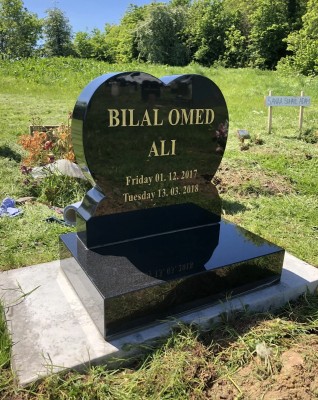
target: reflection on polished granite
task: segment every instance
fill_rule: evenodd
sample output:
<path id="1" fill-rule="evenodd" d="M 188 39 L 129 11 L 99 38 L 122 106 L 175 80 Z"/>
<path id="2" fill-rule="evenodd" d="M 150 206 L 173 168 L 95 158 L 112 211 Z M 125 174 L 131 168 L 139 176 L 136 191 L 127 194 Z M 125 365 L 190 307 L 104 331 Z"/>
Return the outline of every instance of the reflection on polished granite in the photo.
<path id="1" fill-rule="evenodd" d="M 133 239 L 88 249 L 75 233 L 61 236 L 61 265 L 101 333 L 107 338 L 156 321 L 170 317 L 205 304 L 209 304 L 237 294 L 279 281 L 283 263 L 284 250 L 253 234 L 226 221 L 217 223 Z"/>
<path id="2" fill-rule="evenodd" d="M 218 301 L 237 294 L 279 281 L 283 264 L 284 250 L 245 230 L 221 220 L 222 209 L 220 197 L 212 180 L 222 160 L 228 138 L 229 116 L 225 99 L 217 85 L 206 77 L 195 74 L 167 76 L 159 79 L 142 71 L 103 74 L 91 82 L 81 93 L 74 108 L 72 123 L 72 139 L 77 161 L 93 183 L 92 189 L 88 191 L 77 211 L 77 232 L 60 236 L 61 266 L 102 335 L 107 338 Z"/>

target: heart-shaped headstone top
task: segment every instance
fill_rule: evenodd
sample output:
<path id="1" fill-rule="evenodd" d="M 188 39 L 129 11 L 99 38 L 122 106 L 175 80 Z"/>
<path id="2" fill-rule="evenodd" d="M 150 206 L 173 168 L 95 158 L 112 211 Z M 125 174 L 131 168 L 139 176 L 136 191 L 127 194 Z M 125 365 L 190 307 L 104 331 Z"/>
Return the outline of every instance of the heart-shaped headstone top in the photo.
<path id="1" fill-rule="evenodd" d="M 220 90 L 214 82 L 204 76 L 192 74 L 168 76 L 160 79 L 143 72 L 108 73 L 92 81 L 83 91 L 78 99 L 73 112 L 72 130 L 73 142 L 77 161 L 89 171 L 100 191 L 106 196 L 108 209 L 105 213 L 111 213 L 190 202 L 201 205 L 209 200 L 213 188 L 211 181 L 221 161 L 226 145 L 228 129 L 228 112 L 225 100 Z"/>

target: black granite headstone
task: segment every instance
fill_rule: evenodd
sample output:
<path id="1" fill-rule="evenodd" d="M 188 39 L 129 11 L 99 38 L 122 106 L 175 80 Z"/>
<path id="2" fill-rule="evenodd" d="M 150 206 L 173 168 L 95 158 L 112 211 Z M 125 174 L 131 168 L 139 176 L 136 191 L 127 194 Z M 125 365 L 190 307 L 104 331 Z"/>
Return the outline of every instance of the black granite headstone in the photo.
<path id="1" fill-rule="evenodd" d="M 81 94 L 73 111 L 72 134 L 77 161 L 95 185 L 87 194 L 77 212 L 77 233 L 61 235 L 61 265 L 92 318 L 105 338 L 139 328 L 156 321 L 226 297 L 279 281 L 283 262 L 284 250 L 247 231 L 221 219 L 221 201 L 211 181 L 221 161 L 226 145 L 228 130 L 228 110 L 220 89 L 208 78 L 194 74 L 169 76 L 159 79 L 143 72 L 123 72 L 103 75 L 90 83 Z"/>

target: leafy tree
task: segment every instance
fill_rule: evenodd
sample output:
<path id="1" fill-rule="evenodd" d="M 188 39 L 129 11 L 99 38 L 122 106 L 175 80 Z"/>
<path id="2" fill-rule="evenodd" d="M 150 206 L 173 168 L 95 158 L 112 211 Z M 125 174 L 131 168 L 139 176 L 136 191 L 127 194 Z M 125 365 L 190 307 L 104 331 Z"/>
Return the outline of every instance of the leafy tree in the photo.
<path id="1" fill-rule="evenodd" d="M 115 60 L 112 54 L 112 50 L 107 42 L 107 35 L 112 29 L 117 27 L 116 25 L 112 25 L 106 24 L 105 31 L 95 28 L 91 33 L 83 32 L 79 32 L 75 35 L 74 44 L 74 48 L 76 55 L 82 58 L 94 58 L 98 60 L 103 61 L 114 62 Z"/>
<path id="2" fill-rule="evenodd" d="M 293 31 L 300 30 L 302 26 L 302 18 L 303 16 L 306 12 L 307 4 L 307 0 L 288 0 L 287 5 L 288 19 L 291 27 L 291 31 Z"/>
<path id="3" fill-rule="evenodd" d="M 24 9 L 22 0 L 0 0 L 0 56 L 3 58 L 12 58 L 29 57 L 33 55 L 41 32 L 41 23 L 35 14 L 31 13 L 25 8 Z"/>
<path id="4" fill-rule="evenodd" d="M 110 62 L 128 62 L 138 58 L 138 54 L 136 38 L 138 25 L 143 21 L 146 7 L 140 7 L 131 5 L 122 19 L 119 25 L 114 25 L 106 24 L 104 31 L 94 29 L 91 34 L 82 32 L 78 32 L 75 37 L 74 42 L 75 51 L 78 56 L 87 58 L 91 57 Z"/>
<path id="5" fill-rule="evenodd" d="M 46 56 L 68 56 L 73 54 L 72 37 L 72 29 L 68 19 L 65 15 L 63 11 L 56 7 L 46 11 L 47 15 L 43 23 L 45 42 L 43 47 L 43 51 Z"/>
<path id="6" fill-rule="evenodd" d="M 170 7 L 167 5 L 154 3 L 149 6 L 147 14 L 144 21 L 138 25 L 137 34 L 137 48 L 139 52 L 139 58 L 148 62 L 172 65 L 184 65 L 188 63 L 189 59 L 189 53 L 187 48 L 182 39 L 182 33 L 185 26 L 187 14 L 183 7 Z"/>
<path id="7" fill-rule="evenodd" d="M 190 48 L 192 57 L 196 61 L 205 65 L 211 65 L 221 57 L 225 50 L 226 31 L 232 26 L 232 20 L 230 14 L 225 11 L 222 0 L 197 0 L 191 7 L 189 14 L 189 23 L 186 29 L 186 33 L 188 37 L 187 42 Z"/>
<path id="8" fill-rule="evenodd" d="M 290 31 L 287 2 L 279 0 L 259 0 L 259 4 L 257 8 L 254 12 L 251 17 L 252 26 L 250 36 L 250 43 L 249 48 L 251 55 L 251 64 L 256 67 L 273 69 L 276 65 L 280 58 L 285 56 L 287 47 L 284 41 Z"/>
<path id="9" fill-rule="evenodd" d="M 245 15 L 251 14 L 258 4 L 258 0 L 239 0 L 241 1 L 233 0 L 225 0 L 223 1 L 224 7 L 227 11 L 228 12 L 233 12 L 233 11 L 237 12 L 237 11 Z"/>
<path id="10" fill-rule="evenodd" d="M 287 50 L 293 53 L 279 63 L 279 68 L 284 68 L 289 67 L 305 75 L 314 74 L 318 74 L 318 4 L 316 0 L 309 0 L 307 6 L 307 13 L 302 17 L 303 27 L 297 32 L 292 32 L 286 40 L 288 44 Z"/>
<path id="11" fill-rule="evenodd" d="M 307 0 L 265 0 L 228 0 L 223 0 L 223 4 L 227 13 L 233 14 L 234 9 L 235 21 L 233 24 L 237 30 L 230 29 L 226 31 L 225 48 L 226 46 L 225 54 L 220 58 L 227 60 L 226 65 L 230 67 L 228 58 L 232 58 L 231 65 L 235 59 L 236 52 L 238 51 L 238 64 L 241 64 L 241 59 L 245 60 L 250 58 L 250 64 L 256 66 L 263 68 L 274 68 L 280 58 L 286 55 L 286 46 L 285 39 L 291 31 L 300 29 L 302 24 L 301 18 L 305 11 Z M 243 55 L 240 49 L 246 45 Z M 236 18 L 240 14 L 240 20 Z"/>
<path id="12" fill-rule="evenodd" d="M 138 26 L 143 23 L 146 17 L 148 10 L 149 6 L 145 6 L 141 7 L 133 5 L 130 5 L 126 13 L 122 19 L 119 26 L 117 31 L 113 30 L 107 37 L 107 41 L 114 50 L 116 62 L 129 62 L 133 60 L 133 59 L 137 59 L 139 54 L 137 46 L 137 34 Z M 116 42 L 116 46 L 112 46 L 112 42 Z M 117 37 L 113 36 L 116 32 Z"/>
<path id="13" fill-rule="evenodd" d="M 247 37 L 243 34 L 241 30 L 234 25 L 232 25 L 225 33 L 225 39 L 224 43 L 225 47 L 224 53 L 219 58 L 220 62 L 226 67 L 230 67 L 237 68 L 246 66 L 248 58 L 247 47 Z"/>
<path id="14" fill-rule="evenodd" d="M 98 29 L 97 28 L 92 31 L 91 39 L 91 43 L 93 50 L 93 57 L 99 60 L 103 61 L 114 62 L 114 58 L 112 54 L 112 52 L 109 45 L 106 41 L 106 37 L 109 32 L 113 27 L 113 25 L 106 24 L 104 29 L 106 30 L 102 31 Z"/>
<path id="15" fill-rule="evenodd" d="M 89 33 L 80 31 L 76 33 L 73 44 L 74 46 L 74 50 L 76 55 L 81 58 L 89 58 L 93 57 L 94 52 L 93 47 L 93 45 L 91 41 L 91 36 Z"/>
<path id="16" fill-rule="evenodd" d="M 191 3 L 191 0 L 170 0 L 170 4 L 169 2 L 170 7 L 189 7 Z"/>

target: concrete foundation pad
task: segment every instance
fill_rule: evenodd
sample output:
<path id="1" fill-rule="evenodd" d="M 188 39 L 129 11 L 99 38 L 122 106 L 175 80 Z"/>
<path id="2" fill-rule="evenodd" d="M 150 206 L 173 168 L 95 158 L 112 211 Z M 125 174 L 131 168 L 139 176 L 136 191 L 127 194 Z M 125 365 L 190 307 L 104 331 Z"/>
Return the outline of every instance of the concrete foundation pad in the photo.
<path id="1" fill-rule="evenodd" d="M 12 362 L 19 384 L 26 385 L 42 377 L 67 369 L 82 369 L 92 364 L 110 363 L 117 359 L 128 360 L 138 351 L 138 345 L 168 334 L 172 326 L 179 321 L 208 327 L 221 313 L 242 309 L 247 306 L 252 310 L 259 311 L 275 309 L 296 298 L 308 290 L 312 292 L 318 287 L 318 269 L 286 253 L 281 281 L 279 284 L 254 291 L 215 305 L 207 306 L 178 316 L 178 319 L 168 320 L 110 341 L 105 341 L 93 323 L 61 269 L 59 261 L 41 264 L 0 273 L 0 299 L 5 307 L 6 318 L 12 338 Z"/>

